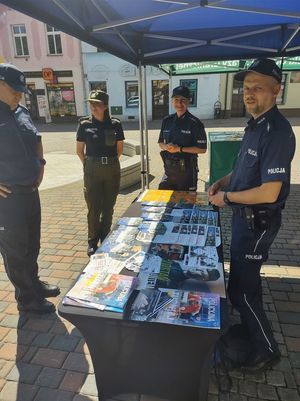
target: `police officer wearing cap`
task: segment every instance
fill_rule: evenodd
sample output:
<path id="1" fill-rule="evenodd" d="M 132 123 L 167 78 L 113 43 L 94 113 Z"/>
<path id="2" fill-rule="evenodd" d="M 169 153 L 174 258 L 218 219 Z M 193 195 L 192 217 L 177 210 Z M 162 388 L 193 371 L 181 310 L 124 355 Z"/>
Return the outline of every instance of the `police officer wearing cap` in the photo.
<path id="1" fill-rule="evenodd" d="M 237 73 L 235 79 L 243 81 L 244 95 L 244 102 L 247 112 L 252 116 L 247 125 L 236 164 L 232 172 L 216 182 L 208 189 L 211 204 L 221 207 L 228 205 L 233 209 L 230 273 L 228 288 L 228 294 L 232 304 L 240 313 L 242 326 L 248 334 L 253 347 L 248 358 L 241 366 L 242 370 L 251 371 L 263 370 L 277 363 L 280 358 L 280 353 L 269 323 L 263 308 L 262 291 L 260 272 L 261 267 L 268 257 L 268 251 L 276 236 L 281 224 L 281 212 L 290 190 L 291 163 L 295 150 L 295 137 L 291 126 L 278 110 L 276 104 L 276 98 L 280 90 L 282 74 L 274 61 L 270 59 L 256 59 L 248 70 Z"/>
<path id="2" fill-rule="evenodd" d="M 109 99 L 108 94 L 100 90 L 92 90 L 88 99 L 91 111 L 91 115 L 80 120 L 77 132 L 77 153 L 84 167 L 84 193 L 88 211 L 87 217 L 88 223 L 88 244 L 87 253 L 89 257 L 96 252 L 99 241 L 102 242 L 110 231 L 114 207 L 120 186 L 120 166 L 119 159 L 123 151 L 124 132 L 121 124 L 118 119 L 110 117 L 108 109 L 108 101 Z"/>
<path id="3" fill-rule="evenodd" d="M 188 88 L 183 86 L 175 87 L 172 94 L 172 104 L 176 112 L 163 120 L 158 142 L 161 149 L 161 155 L 164 165 L 164 175 L 158 189 L 182 190 L 187 191 L 196 191 L 198 175 L 197 154 L 206 152 L 207 146 L 207 140 L 204 126 L 200 120 L 191 114 L 188 110 L 190 99 L 190 92 Z"/>
<path id="4" fill-rule="evenodd" d="M 40 236 L 41 212 L 38 188 L 42 180 L 45 162 L 43 155 L 43 149 L 40 135 L 33 124 L 28 111 L 25 107 L 19 104 L 22 94 L 27 91 L 23 72 L 11 64 L 0 64 L 0 250 L 3 257 L 5 269 L 10 280 L 14 286 L 18 309 L 23 312 L 30 311 L 40 313 L 49 313 L 55 311 L 55 305 L 44 298 L 57 296 L 60 292 L 59 288 L 39 280 L 37 263 L 40 247 Z"/>

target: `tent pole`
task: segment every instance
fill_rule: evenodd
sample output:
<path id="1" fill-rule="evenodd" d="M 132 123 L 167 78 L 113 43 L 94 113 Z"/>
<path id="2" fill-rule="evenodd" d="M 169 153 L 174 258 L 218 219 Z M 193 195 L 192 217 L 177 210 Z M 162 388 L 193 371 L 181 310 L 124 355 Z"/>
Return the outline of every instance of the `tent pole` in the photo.
<path id="1" fill-rule="evenodd" d="M 142 77 L 143 79 L 143 85 L 142 89 L 143 101 L 142 103 L 143 107 L 143 129 L 144 133 L 145 155 L 145 180 L 146 188 L 149 189 L 149 173 L 150 169 L 149 164 L 149 155 L 148 134 L 148 127 L 147 106 L 147 100 L 146 79 L 146 66 L 144 66 L 143 71 Z"/>
<path id="2" fill-rule="evenodd" d="M 142 72 L 142 68 L 141 61 L 139 61 L 139 67 L 138 65 L 139 73 L 139 116 L 140 138 L 140 145 L 141 167 L 141 187 L 144 192 L 145 189 L 145 164 L 144 147 L 143 118 L 143 85 Z"/>

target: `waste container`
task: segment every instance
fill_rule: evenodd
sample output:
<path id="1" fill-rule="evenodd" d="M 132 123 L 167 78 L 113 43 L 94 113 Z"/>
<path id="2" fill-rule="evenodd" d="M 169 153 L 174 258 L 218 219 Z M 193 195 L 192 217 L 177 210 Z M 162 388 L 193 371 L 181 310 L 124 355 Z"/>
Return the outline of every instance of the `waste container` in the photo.
<path id="1" fill-rule="evenodd" d="M 231 172 L 235 163 L 240 147 L 241 141 L 243 137 L 244 131 L 229 131 L 227 132 L 211 132 L 208 134 L 209 146 L 209 185 Z"/>

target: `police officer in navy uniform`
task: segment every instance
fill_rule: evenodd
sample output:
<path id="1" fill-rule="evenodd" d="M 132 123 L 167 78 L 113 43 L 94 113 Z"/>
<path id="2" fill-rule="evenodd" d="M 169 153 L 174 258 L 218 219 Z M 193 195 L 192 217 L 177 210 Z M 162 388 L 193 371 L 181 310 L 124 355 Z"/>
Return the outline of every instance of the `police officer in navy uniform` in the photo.
<path id="1" fill-rule="evenodd" d="M 42 180 L 45 162 L 43 158 L 43 149 L 40 135 L 33 124 L 27 109 L 19 103 L 23 92 L 27 92 L 24 73 L 11 64 L 0 64 L 0 250 L 3 257 L 5 268 L 8 276 L 15 288 L 15 296 L 19 311 L 30 311 L 40 313 L 49 313 L 55 311 L 55 305 L 44 298 L 57 296 L 60 292 L 59 288 L 39 280 L 37 263 L 40 247 L 40 236 L 41 212 L 38 188 Z"/>
<path id="2" fill-rule="evenodd" d="M 241 367 L 247 371 L 263 370 L 277 363 L 280 358 L 280 353 L 269 323 L 263 308 L 262 291 L 260 273 L 261 266 L 268 259 L 268 251 L 276 236 L 281 224 L 281 212 L 290 190 L 291 163 L 295 150 L 295 137 L 291 126 L 278 110 L 276 104 L 276 99 L 281 87 L 282 72 L 272 59 L 256 59 L 248 70 L 237 73 L 235 79 L 243 81 L 244 95 L 244 102 L 247 112 L 252 116 L 246 128 L 237 161 L 232 173 L 215 182 L 208 190 L 211 203 L 220 207 L 230 205 L 233 209 L 230 274 L 228 286 L 228 294 L 233 306 L 239 311 L 242 325 L 248 334 L 253 346 L 250 355 Z"/>
<path id="3" fill-rule="evenodd" d="M 164 189 L 190 191 L 196 191 L 198 175 L 197 154 L 206 152 L 207 146 L 207 140 L 204 126 L 200 120 L 191 114 L 188 110 L 191 95 L 189 89 L 183 86 L 175 87 L 172 94 L 172 104 L 176 112 L 163 120 L 158 142 L 161 149 L 161 156 L 163 160 L 165 172 L 158 189 Z"/>
<path id="4" fill-rule="evenodd" d="M 91 116 L 85 117 L 80 120 L 77 132 L 77 153 L 84 167 L 84 194 L 88 209 L 87 219 L 88 221 L 88 245 L 87 252 L 88 256 L 94 254 L 97 249 L 99 241 L 102 242 L 110 231 L 114 207 L 120 186 L 120 166 L 119 159 L 123 151 L 124 132 L 121 124 L 118 119 L 109 117 L 108 104 L 109 97 L 105 92 L 98 90 L 92 90 L 88 100 L 90 104 Z"/>

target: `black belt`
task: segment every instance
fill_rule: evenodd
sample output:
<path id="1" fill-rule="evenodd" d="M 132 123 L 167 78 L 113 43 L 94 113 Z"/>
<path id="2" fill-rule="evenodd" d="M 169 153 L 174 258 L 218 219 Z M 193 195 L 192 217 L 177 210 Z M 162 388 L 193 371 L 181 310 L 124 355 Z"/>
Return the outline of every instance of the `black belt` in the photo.
<path id="1" fill-rule="evenodd" d="M 261 212 L 259 211 L 263 211 L 270 217 L 276 214 L 283 209 L 282 208 L 281 206 L 271 209 L 273 208 L 253 207 L 248 206 L 246 207 L 232 207 L 232 213 L 241 217 L 247 217 L 250 213 L 255 214 Z"/>
<path id="2" fill-rule="evenodd" d="M 93 156 L 87 156 L 86 158 L 87 160 L 91 160 L 101 164 L 104 165 L 112 164 L 116 163 L 119 159 L 118 160 L 118 156 L 106 157 L 108 156 L 101 156 L 97 157 Z"/>
<path id="3" fill-rule="evenodd" d="M 35 186 L 16 185 L 8 187 L 11 191 L 12 194 L 24 194 L 31 193 L 35 192 L 37 188 L 36 186 Z"/>

